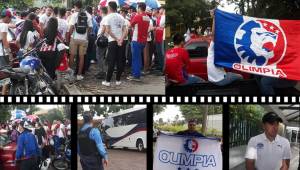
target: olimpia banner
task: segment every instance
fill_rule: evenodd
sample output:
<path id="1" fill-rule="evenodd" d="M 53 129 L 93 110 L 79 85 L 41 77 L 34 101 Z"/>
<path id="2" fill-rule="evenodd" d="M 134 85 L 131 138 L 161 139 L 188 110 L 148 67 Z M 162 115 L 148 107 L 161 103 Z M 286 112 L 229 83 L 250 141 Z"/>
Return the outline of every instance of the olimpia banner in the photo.
<path id="1" fill-rule="evenodd" d="M 257 18 L 245 16 L 229 13 L 216 9 L 215 14 L 215 44 L 214 48 L 215 52 L 215 59 L 214 63 L 218 66 L 230 68 L 241 71 L 265 76 L 295 80 L 300 80 L 300 71 L 299 67 L 300 63 L 300 20 L 280 20 Z"/>
<path id="2" fill-rule="evenodd" d="M 153 170 L 197 170 L 201 169 L 202 170 L 222 170 L 222 157 L 220 141 L 215 138 L 208 138 L 190 137 L 175 135 L 171 135 L 161 134 L 157 139 L 155 150 Z"/>

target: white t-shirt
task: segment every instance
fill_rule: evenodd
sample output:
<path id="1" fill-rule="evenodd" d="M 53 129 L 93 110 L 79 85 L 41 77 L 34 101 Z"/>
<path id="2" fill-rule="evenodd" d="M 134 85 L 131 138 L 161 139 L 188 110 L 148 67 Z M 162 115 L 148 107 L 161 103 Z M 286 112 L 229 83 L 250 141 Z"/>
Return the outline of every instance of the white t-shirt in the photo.
<path id="1" fill-rule="evenodd" d="M 99 27 L 97 35 L 101 35 L 100 34 L 104 26 L 104 23 L 107 21 L 105 21 L 107 17 L 105 16 L 104 16 L 101 21 L 100 23 L 100 27 Z M 107 37 L 108 37 L 108 35 L 105 31 L 104 35 Z"/>
<path id="2" fill-rule="evenodd" d="M 45 29 L 49 20 L 51 17 L 52 16 L 46 16 L 48 15 L 44 14 L 39 18 L 39 22 L 43 24 L 43 29 Z"/>
<path id="3" fill-rule="evenodd" d="M 214 63 L 214 43 L 212 40 L 208 49 L 207 63 L 207 67 L 208 79 L 209 81 L 215 83 L 213 82 L 218 82 L 224 79 L 226 74 L 225 69 L 221 67 L 217 67 Z"/>
<path id="4" fill-rule="evenodd" d="M 88 40 L 87 33 L 88 32 L 87 30 L 85 34 L 80 34 L 76 32 L 75 24 L 77 23 L 78 17 L 79 12 L 76 12 L 74 13 L 69 17 L 71 17 L 69 22 L 70 26 L 74 26 L 74 30 L 71 36 L 73 39 L 80 40 Z M 92 16 L 88 13 L 86 12 L 87 17 L 88 17 L 87 21 L 88 27 L 92 28 L 93 24 L 92 26 Z"/>
<path id="5" fill-rule="evenodd" d="M 261 134 L 251 138 L 248 143 L 247 150 L 245 156 L 245 158 L 250 159 L 254 159 L 255 161 L 255 166 L 257 170 L 279 170 L 282 165 L 282 160 L 285 159 L 290 159 L 291 157 L 291 152 L 290 145 L 289 141 L 285 138 L 278 135 L 276 137 L 274 141 L 270 142 L 267 138 L 264 132 L 263 134 Z"/>
<path id="6" fill-rule="evenodd" d="M 64 39 L 66 38 L 66 34 L 68 30 L 68 25 L 66 20 L 65 19 L 57 18 L 58 20 L 58 30 Z"/>
<path id="7" fill-rule="evenodd" d="M 28 49 L 30 44 L 34 43 L 35 39 L 35 37 L 39 37 L 39 35 L 36 31 L 32 32 L 33 31 L 28 31 L 25 45 L 24 46 L 22 49 Z M 21 33 L 20 33 L 17 38 L 18 41 L 20 41 L 20 39 Z"/>
<path id="8" fill-rule="evenodd" d="M 115 35 L 117 39 L 121 38 L 122 34 L 122 29 L 125 24 L 125 20 L 122 15 L 121 15 L 117 13 L 111 13 L 107 15 L 104 24 L 106 26 L 110 26 L 111 32 L 111 33 Z M 117 41 L 110 36 L 108 38 L 109 43 L 110 42 L 113 41 Z"/>
<path id="9" fill-rule="evenodd" d="M 0 34 L 1 32 L 0 37 L 0 41 L 2 41 L 3 37 L 2 38 L 2 33 L 8 33 L 8 24 L 4 23 L 0 23 Z M 0 56 L 1 56 L 5 55 L 3 54 L 4 46 L 3 48 L 3 43 L 0 42 Z M 4 51 L 5 54 L 8 54 L 6 53 L 8 52 Z"/>
<path id="10" fill-rule="evenodd" d="M 130 24 L 130 22 L 125 18 L 124 19 L 125 23 L 125 27 L 128 31 Z M 128 34 L 127 34 L 124 39 L 124 40 L 128 40 Z"/>
<path id="11" fill-rule="evenodd" d="M 64 124 L 60 124 L 60 126 L 57 130 L 57 136 L 60 138 L 64 138 L 65 137 L 63 132 L 65 129 L 65 128 Z"/>

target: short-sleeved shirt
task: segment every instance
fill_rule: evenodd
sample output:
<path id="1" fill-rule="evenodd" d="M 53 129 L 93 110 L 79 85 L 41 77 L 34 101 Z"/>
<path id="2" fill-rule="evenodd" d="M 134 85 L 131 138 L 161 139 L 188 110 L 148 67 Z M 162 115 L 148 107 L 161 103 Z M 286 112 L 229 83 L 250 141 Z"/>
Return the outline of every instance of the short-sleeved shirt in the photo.
<path id="1" fill-rule="evenodd" d="M 71 38 L 78 40 L 88 40 L 87 31 L 86 32 L 85 34 L 81 34 L 77 33 L 75 27 L 74 29 L 74 30 L 71 36 Z M 76 23 L 77 23 L 78 17 L 79 12 L 77 12 L 73 13 L 70 17 L 71 17 L 69 22 L 70 26 L 74 26 L 74 28 Z M 93 27 L 92 20 L 92 16 L 88 13 L 86 11 L 87 18 L 88 16 L 87 23 L 89 28 L 92 28 Z"/>
<path id="2" fill-rule="evenodd" d="M 61 34 L 64 39 L 66 38 L 66 34 L 68 30 L 68 25 L 66 20 L 61 18 L 58 18 L 58 30 L 60 34 Z"/>
<path id="3" fill-rule="evenodd" d="M 247 159 L 251 159 L 255 160 L 255 166 L 257 170 L 279 170 L 282 165 L 282 160 L 289 159 L 291 158 L 291 152 L 290 145 L 289 141 L 285 138 L 278 135 L 276 137 L 274 141 L 269 141 L 266 136 L 265 133 L 253 137 L 249 140 L 245 157 Z"/>
<path id="4" fill-rule="evenodd" d="M 161 16 L 157 18 L 156 23 L 156 27 L 157 25 L 155 32 L 155 42 L 159 43 L 163 43 L 162 42 L 164 38 L 164 22 L 163 24 L 164 20 L 164 17 Z"/>
<path id="5" fill-rule="evenodd" d="M 48 15 L 44 14 L 39 18 L 39 22 L 43 24 L 44 24 L 42 29 L 45 29 L 49 20 L 51 17 L 52 16 L 46 16 Z"/>
<path id="6" fill-rule="evenodd" d="M 4 56 L 3 52 L 3 50 L 5 54 L 6 52 L 5 56 L 7 53 L 4 49 L 3 44 L 2 42 L 1 44 L 2 38 L 3 40 L 2 33 L 8 33 L 8 24 L 4 23 L 0 23 L 0 34 L 1 32 L 0 37 L 0 56 Z"/>
<path id="7" fill-rule="evenodd" d="M 196 131 L 192 131 L 187 130 L 183 131 L 180 131 L 175 134 L 180 135 L 194 137 L 206 137 L 204 135 Z"/>
<path id="8" fill-rule="evenodd" d="M 207 64 L 208 80 L 211 82 L 218 82 L 222 81 L 225 77 L 226 73 L 223 67 L 217 67 L 214 63 L 214 43 L 212 40 L 208 49 Z"/>
<path id="9" fill-rule="evenodd" d="M 133 32 L 132 41 L 136 41 L 140 43 L 145 43 L 147 42 L 148 32 L 150 21 L 150 20 L 149 16 L 145 13 L 143 13 L 135 15 L 133 19 L 132 19 L 130 23 L 133 28 Z"/>
<path id="10" fill-rule="evenodd" d="M 165 72 L 168 79 L 171 80 L 178 82 L 178 84 L 182 84 L 186 82 L 186 78 L 185 77 L 186 71 L 190 64 L 190 61 L 188 52 L 183 48 L 175 48 L 168 50 L 166 53 L 166 57 Z"/>
<path id="11" fill-rule="evenodd" d="M 100 23 L 100 27 L 99 27 L 97 35 L 100 35 L 102 30 L 104 26 L 105 21 L 106 23 L 106 18 L 108 17 L 104 16 L 103 17 Z M 108 36 L 108 35 L 105 31 L 104 34 L 107 38 Z"/>
<path id="12" fill-rule="evenodd" d="M 25 44 L 23 48 L 22 46 L 22 49 L 28 50 L 31 43 L 32 45 L 35 41 L 37 37 L 38 39 L 39 35 L 36 31 L 28 31 Z M 17 38 L 18 42 L 20 39 L 21 34 L 19 34 Z"/>
<path id="13" fill-rule="evenodd" d="M 120 39 L 122 37 L 122 33 L 123 33 L 122 29 L 125 24 L 125 20 L 124 20 L 123 16 L 117 13 L 111 13 L 107 15 L 104 23 L 105 26 L 110 26 L 111 33 L 115 35 L 116 37 L 116 38 Z M 109 43 L 110 42 L 115 41 L 117 40 L 113 39 L 110 35 L 108 38 Z"/>

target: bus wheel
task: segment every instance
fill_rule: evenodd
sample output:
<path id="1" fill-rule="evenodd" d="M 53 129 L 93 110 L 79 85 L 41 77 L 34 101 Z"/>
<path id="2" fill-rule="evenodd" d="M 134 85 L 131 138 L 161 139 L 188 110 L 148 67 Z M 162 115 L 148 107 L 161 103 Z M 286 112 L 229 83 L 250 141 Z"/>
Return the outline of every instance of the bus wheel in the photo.
<path id="1" fill-rule="evenodd" d="M 140 152 L 144 150 L 144 148 L 143 141 L 140 139 L 138 139 L 136 145 L 139 152 L 140 150 Z"/>

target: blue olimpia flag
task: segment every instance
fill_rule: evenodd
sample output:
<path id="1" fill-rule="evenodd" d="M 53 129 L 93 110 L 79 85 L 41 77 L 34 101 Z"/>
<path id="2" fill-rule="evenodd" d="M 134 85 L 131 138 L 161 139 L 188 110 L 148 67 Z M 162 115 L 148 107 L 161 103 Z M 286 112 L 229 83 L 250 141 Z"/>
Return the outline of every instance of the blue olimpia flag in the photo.
<path id="1" fill-rule="evenodd" d="M 175 135 L 171 135 L 161 134 L 158 138 L 156 144 L 154 158 L 154 162 L 153 169 L 156 170 L 202 170 L 222 170 L 222 156 L 220 142 L 217 138 L 190 137 Z"/>
<path id="2" fill-rule="evenodd" d="M 229 13 L 216 9 L 215 14 L 215 37 L 214 41 L 215 59 L 214 61 L 215 65 L 223 67 L 231 68 L 245 72 L 266 76 L 296 80 L 300 80 L 300 71 L 299 67 L 300 63 L 300 20 L 279 20 L 258 18 L 250 17 Z"/>

